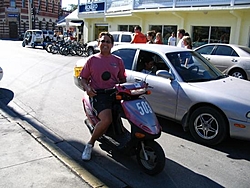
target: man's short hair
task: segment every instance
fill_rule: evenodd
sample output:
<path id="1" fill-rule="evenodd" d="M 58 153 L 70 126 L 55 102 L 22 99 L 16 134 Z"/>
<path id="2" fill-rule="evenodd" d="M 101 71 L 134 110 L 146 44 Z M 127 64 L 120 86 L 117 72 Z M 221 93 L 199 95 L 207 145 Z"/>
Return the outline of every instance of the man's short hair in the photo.
<path id="1" fill-rule="evenodd" d="M 99 34 L 99 38 L 101 38 L 103 36 L 107 36 L 111 39 L 111 43 L 114 44 L 114 39 L 112 35 L 108 32 L 102 32 Z"/>
<path id="2" fill-rule="evenodd" d="M 182 34 L 184 37 L 185 33 L 185 29 L 178 29 L 178 32 Z"/>
<path id="3" fill-rule="evenodd" d="M 136 28 L 134 29 L 141 31 L 141 27 L 138 25 L 134 27 Z"/>

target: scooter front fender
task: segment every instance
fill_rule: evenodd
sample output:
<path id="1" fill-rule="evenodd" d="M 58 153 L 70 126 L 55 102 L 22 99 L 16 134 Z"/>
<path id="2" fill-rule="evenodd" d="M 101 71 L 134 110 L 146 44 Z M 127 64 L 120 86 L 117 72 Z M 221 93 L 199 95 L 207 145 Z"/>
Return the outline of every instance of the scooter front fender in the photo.
<path id="1" fill-rule="evenodd" d="M 139 99 L 128 101 L 121 101 L 121 104 L 125 114 L 125 117 L 134 124 L 141 129 L 148 133 L 153 135 L 158 134 L 161 130 L 158 120 L 150 105 L 147 100 L 143 98 L 139 98 Z"/>
<path id="2" fill-rule="evenodd" d="M 92 109 L 92 107 L 89 100 L 89 97 L 85 91 L 84 94 L 82 101 L 83 102 L 83 106 L 85 113 L 89 120 L 92 124 L 93 126 L 96 125 L 99 120 L 95 115 Z"/>

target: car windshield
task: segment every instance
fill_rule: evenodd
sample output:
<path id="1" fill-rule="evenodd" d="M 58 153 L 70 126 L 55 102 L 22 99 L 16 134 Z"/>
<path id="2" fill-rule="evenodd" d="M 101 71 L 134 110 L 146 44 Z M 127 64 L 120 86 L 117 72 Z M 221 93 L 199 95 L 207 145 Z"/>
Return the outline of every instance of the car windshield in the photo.
<path id="1" fill-rule="evenodd" d="M 168 59 L 169 60 L 176 71 L 182 79 L 183 81 L 188 82 L 199 82 L 220 79 L 226 76 L 216 68 L 209 62 L 199 54 L 193 51 L 187 51 L 185 52 L 181 52 L 167 53 L 166 55 Z"/>
<path id="2" fill-rule="evenodd" d="M 39 36 L 40 35 L 42 35 L 42 32 L 40 31 L 35 31 L 34 33 Z"/>

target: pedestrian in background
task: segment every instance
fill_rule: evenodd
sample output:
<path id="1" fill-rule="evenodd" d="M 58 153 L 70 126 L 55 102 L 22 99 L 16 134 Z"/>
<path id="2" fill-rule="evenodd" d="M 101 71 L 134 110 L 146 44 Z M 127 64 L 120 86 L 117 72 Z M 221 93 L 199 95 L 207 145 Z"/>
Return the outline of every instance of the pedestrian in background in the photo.
<path id="1" fill-rule="evenodd" d="M 154 43 L 157 44 L 163 44 L 162 40 L 162 36 L 160 32 L 158 32 L 157 31 L 156 36 Z"/>
<path id="2" fill-rule="evenodd" d="M 184 36 L 183 39 L 183 43 L 185 48 L 190 49 L 192 49 L 192 41 L 190 36 Z"/>
<path id="3" fill-rule="evenodd" d="M 178 45 L 177 43 L 177 47 L 181 47 L 184 48 L 185 47 L 183 42 L 183 38 L 185 34 L 186 33 L 184 29 L 179 29 L 177 32 L 177 36 L 179 40 Z"/>
<path id="4" fill-rule="evenodd" d="M 145 35 L 141 32 L 141 27 L 139 26 L 135 26 L 134 31 L 135 32 L 132 40 L 131 43 L 147 43 L 147 39 Z"/>
<path id="5" fill-rule="evenodd" d="M 176 46 L 176 39 L 175 34 L 176 33 L 172 32 L 170 37 L 168 39 L 168 45 L 172 46 Z"/>
<path id="6" fill-rule="evenodd" d="M 148 31 L 147 34 L 147 44 L 154 44 L 155 31 Z"/>

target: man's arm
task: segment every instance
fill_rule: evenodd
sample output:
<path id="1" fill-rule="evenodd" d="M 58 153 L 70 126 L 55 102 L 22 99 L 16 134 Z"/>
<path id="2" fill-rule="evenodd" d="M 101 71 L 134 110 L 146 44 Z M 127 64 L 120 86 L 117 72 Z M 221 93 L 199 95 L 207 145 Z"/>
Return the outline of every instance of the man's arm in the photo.
<path id="1" fill-rule="evenodd" d="M 83 85 L 83 90 L 86 91 L 90 98 L 91 97 L 92 97 L 96 95 L 96 91 L 90 86 L 89 87 L 88 80 L 89 79 L 82 78 L 81 81 L 82 87 Z"/>

